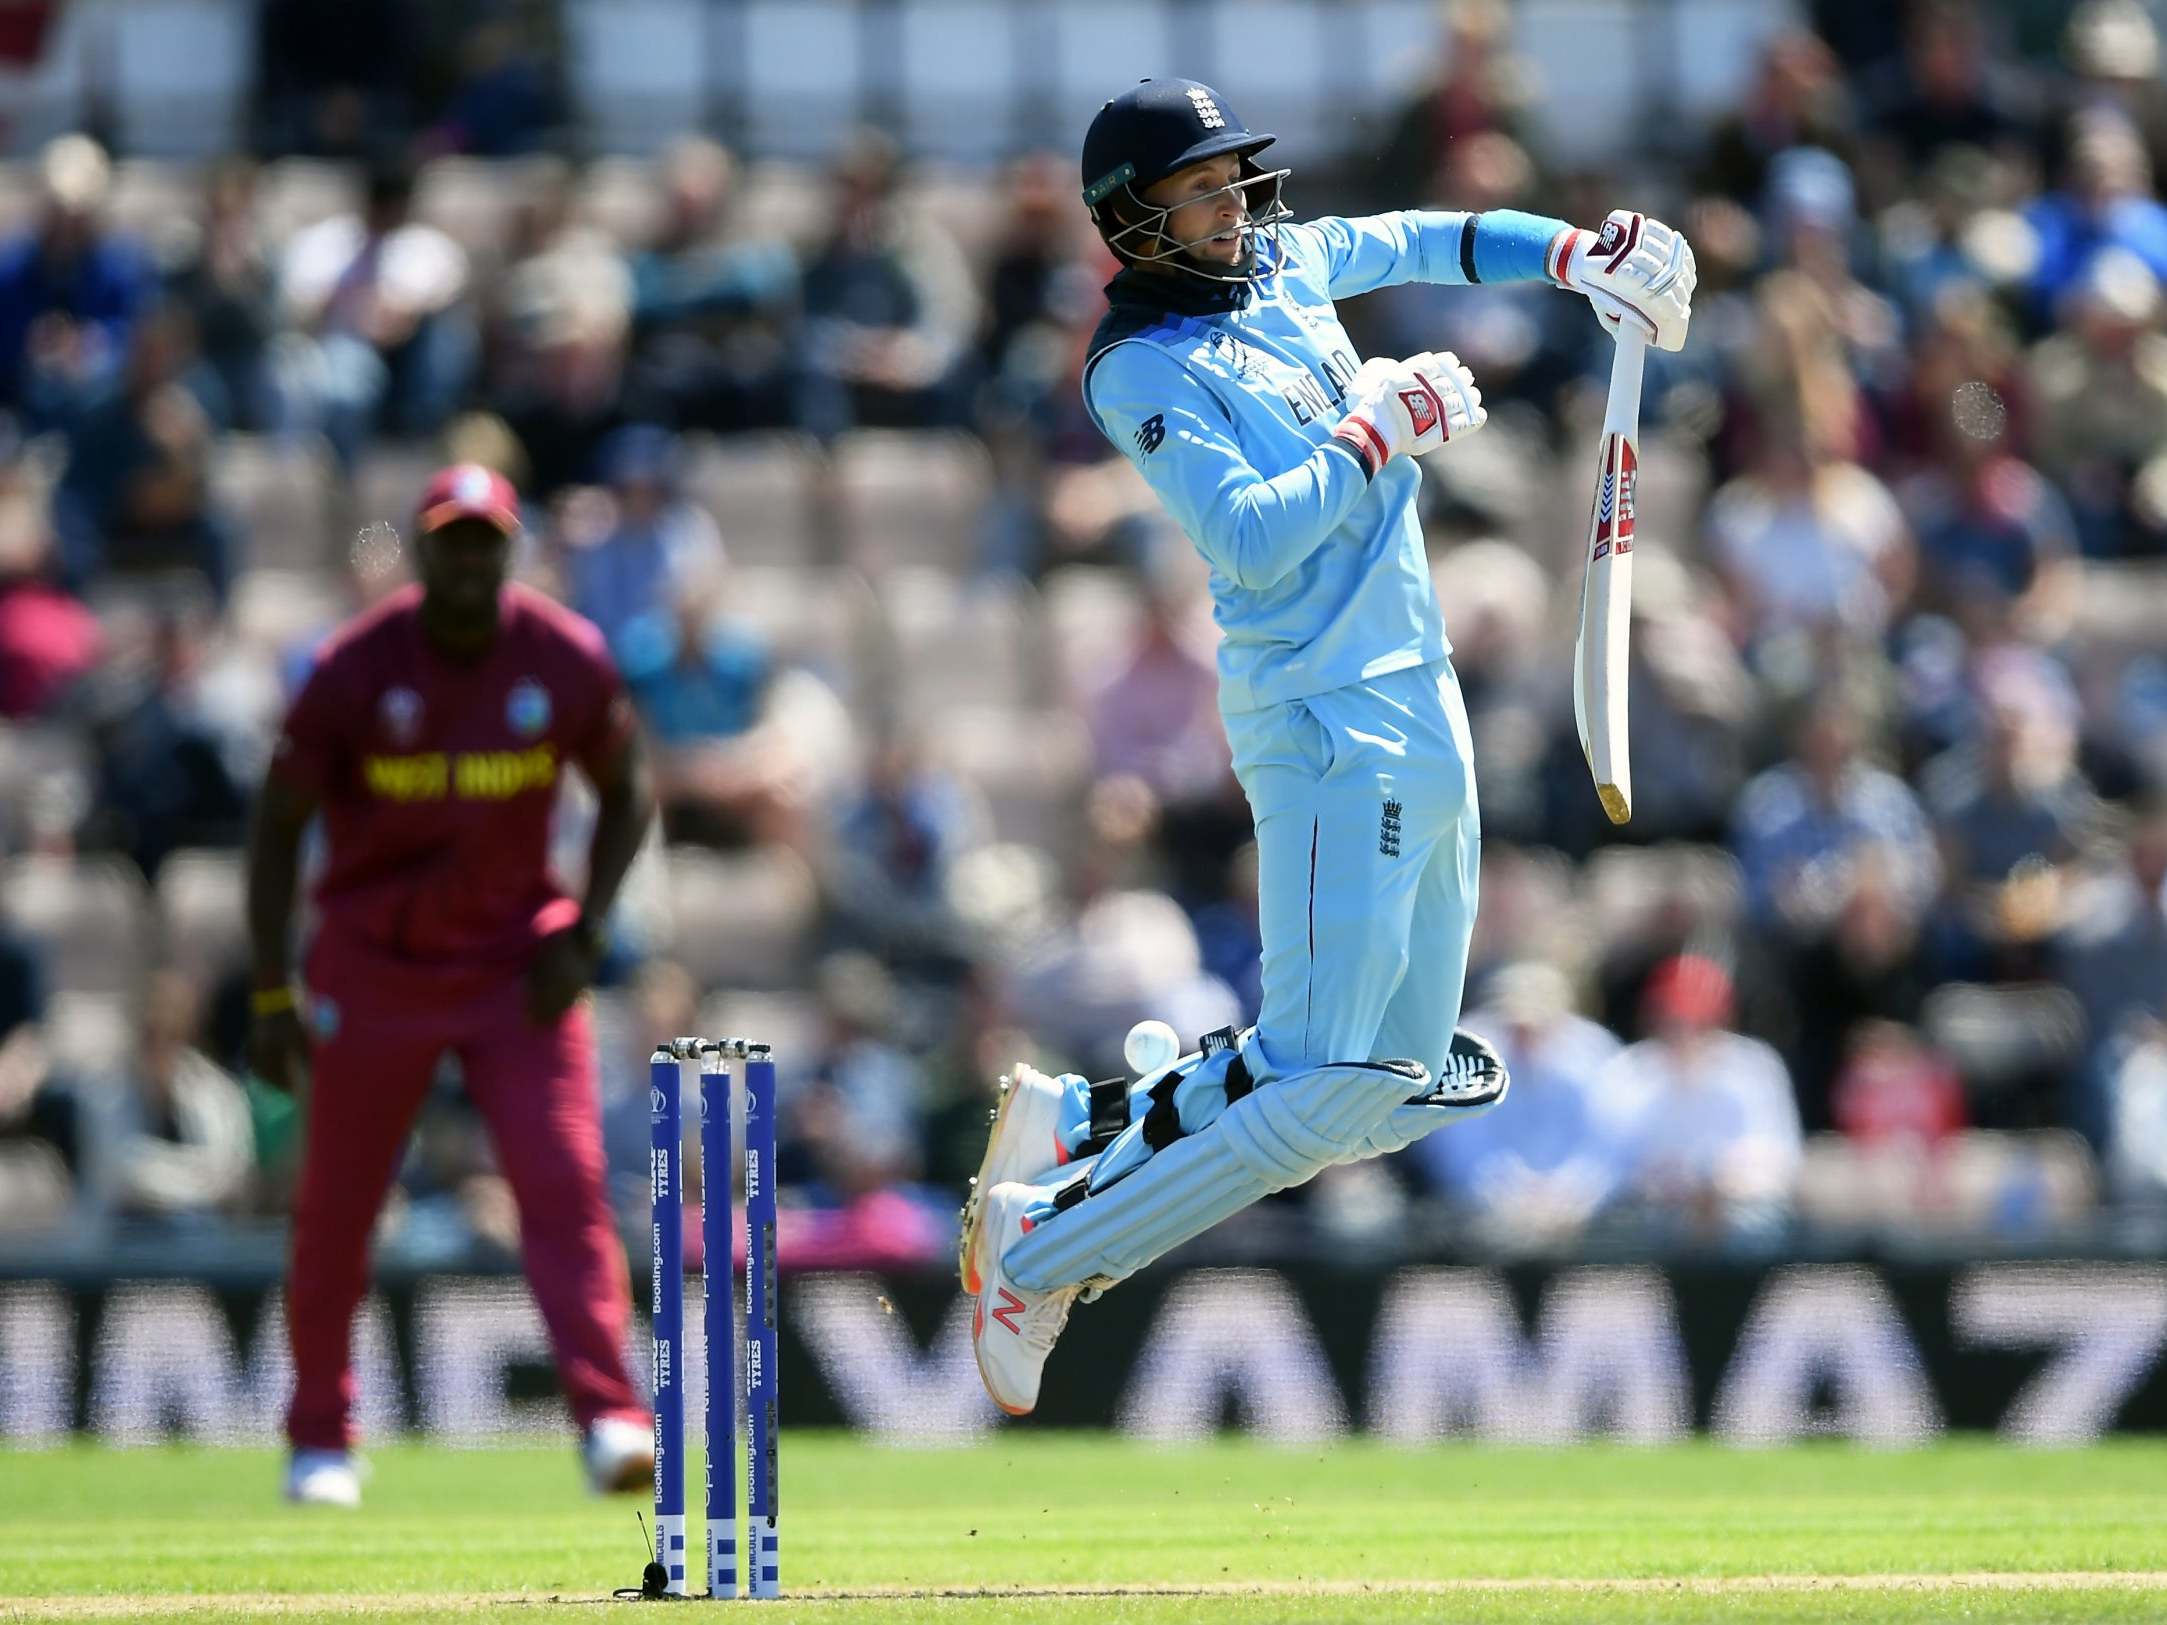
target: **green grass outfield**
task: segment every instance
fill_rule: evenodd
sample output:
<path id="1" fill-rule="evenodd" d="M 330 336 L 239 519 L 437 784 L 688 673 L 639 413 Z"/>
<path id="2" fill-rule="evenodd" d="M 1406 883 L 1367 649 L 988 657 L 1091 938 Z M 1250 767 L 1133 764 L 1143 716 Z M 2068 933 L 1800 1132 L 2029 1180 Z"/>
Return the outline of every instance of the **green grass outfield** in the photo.
<path id="1" fill-rule="evenodd" d="M 1231 1441 L 1157 1450 L 1103 1438 L 1017 1431 L 970 1451 L 900 1452 L 836 1434 L 784 1438 L 784 1602 L 771 1614 L 814 1621 L 1158 1622 L 1181 1621 L 2167 1621 L 2167 1442 L 2120 1442 L 2081 1452 L 2025 1452 L 1973 1439 L 1912 1453 L 1873 1453 L 1832 1445 L 1749 1454 L 1696 1445 L 1662 1450 L 1327 1447 L 1285 1450 Z M 600 1502 L 578 1489 L 570 1446 L 477 1453 L 407 1446 L 376 1451 L 366 1510 L 356 1515 L 285 1508 L 276 1499 L 279 1459 L 269 1452 L 187 1449 L 0 1454 L 0 1619 L 551 1620 L 652 1614 L 655 1605 L 604 1602 L 613 1585 L 636 1583 L 642 1556 L 632 1497 Z"/>

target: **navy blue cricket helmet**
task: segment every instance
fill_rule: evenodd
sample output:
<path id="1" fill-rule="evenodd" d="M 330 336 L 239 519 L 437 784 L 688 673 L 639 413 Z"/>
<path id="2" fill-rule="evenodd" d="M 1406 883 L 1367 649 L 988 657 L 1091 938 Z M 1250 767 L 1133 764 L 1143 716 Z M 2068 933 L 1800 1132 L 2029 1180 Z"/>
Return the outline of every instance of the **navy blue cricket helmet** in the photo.
<path id="1" fill-rule="evenodd" d="M 1288 169 L 1262 170 L 1254 156 L 1275 141 L 1272 134 L 1250 131 L 1212 88 L 1191 79 L 1147 79 L 1103 105 L 1088 129 L 1082 150 L 1082 198 L 1107 246 L 1127 264 L 1159 264 L 1216 282 L 1248 282 L 1260 273 L 1257 239 L 1276 237 L 1276 224 L 1290 214 L 1279 197 Z M 1163 230 L 1170 210 L 1144 201 L 1143 190 L 1192 164 L 1231 152 L 1240 158 L 1239 177 L 1225 190 L 1239 193 L 1248 213 L 1239 257 L 1229 265 L 1200 262 L 1192 252 L 1198 243 L 1177 241 Z M 1261 206 L 1251 201 L 1251 188 L 1262 190 Z"/>

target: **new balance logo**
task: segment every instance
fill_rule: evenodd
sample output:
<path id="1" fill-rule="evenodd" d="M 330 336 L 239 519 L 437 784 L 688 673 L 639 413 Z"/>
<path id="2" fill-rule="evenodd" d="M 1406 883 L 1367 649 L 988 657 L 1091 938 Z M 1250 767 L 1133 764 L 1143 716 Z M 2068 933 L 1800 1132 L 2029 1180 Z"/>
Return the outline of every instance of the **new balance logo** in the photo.
<path id="1" fill-rule="evenodd" d="M 1417 438 L 1427 435 L 1437 424 L 1439 417 L 1439 401 L 1435 394 L 1425 388 L 1400 391 L 1400 400 L 1409 413 L 1412 429 Z"/>
<path id="2" fill-rule="evenodd" d="M 1144 421 L 1135 433 L 1134 440 L 1141 453 L 1148 456 L 1159 448 L 1165 437 L 1164 416 L 1155 414 Z"/>
<path id="3" fill-rule="evenodd" d="M 992 1318 L 1012 1333 L 1021 1335 L 1017 1317 L 1027 1308 L 1023 1301 L 1011 1291 L 1003 1287 L 999 1293 L 1001 1304 L 993 1311 Z"/>

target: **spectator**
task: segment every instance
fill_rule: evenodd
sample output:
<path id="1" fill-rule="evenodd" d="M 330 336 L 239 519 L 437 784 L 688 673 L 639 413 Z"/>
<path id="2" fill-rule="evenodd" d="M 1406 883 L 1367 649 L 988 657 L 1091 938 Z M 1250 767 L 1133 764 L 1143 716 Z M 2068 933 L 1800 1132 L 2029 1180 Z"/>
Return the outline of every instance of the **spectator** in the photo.
<path id="1" fill-rule="evenodd" d="M 651 740 L 651 766 L 666 839 L 727 848 L 768 841 L 805 845 L 808 780 L 804 744 L 781 719 L 781 682 L 771 653 L 757 633 L 716 614 L 720 594 L 712 589 L 629 623 L 618 651 L 620 665 Z"/>
<path id="2" fill-rule="evenodd" d="M 1079 248 L 1078 229 L 1083 221 L 1063 158 L 1039 152 L 1014 161 L 1004 174 L 999 212 L 999 237 L 984 277 L 986 298 L 976 360 L 989 392 L 981 417 L 989 433 L 1020 421 L 1042 435 L 1049 426 L 1050 395 L 1064 384 L 1066 334 L 1079 306 L 1093 304 L 1097 292 Z"/>
<path id="3" fill-rule="evenodd" d="M 256 227 L 257 173 L 251 162 L 237 159 L 220 164 L 209 180 L 203 213 L 191 243 L 166 274 L 166 300 L 189 314 L 199 337 L 204 377 L 190 379 L 219 428 L 258 430 L 286 427 L 287 414 L 277 392 L 270 356 L 278 321 L 276 273 Z"/>
<path id="4" fill-rule="evenodd" d="M 1744 779 L 1753 688 L 1709 597 L 1676 559 L 1642 548 L 1636 571 L 1629 670 L 1632 752 L 1637 759 L 1673 764 L 1669 772 L 1637 781 L 1633 812 L 1634 840 L 1720 841 L 1731 806 Z M 1555 705 L 1549 752 L 1552 788 L 1547 828 L 1557 845 L 1583 853 L 1614 836 L 1588 789 L 1578 730 Z"/>
<path id="5" fill-rule="evenodd" d="M 1777 1053 L 1762 1042 L 1728 1030 L 1732 1005 L 1730 979 L 1718 964 L 1696 955 L 1682 955 L 1662 967 L 1648 984 L 1645 1019 L 1653 1035 L 1618 1054 L 1600 1085 L 1631 1118 L 1628 1188 L 1667 1220 L 1701 1233 L 1768 1238 L 1788 1214 L 1804 1146 L 1788 1076 Z"/>
<path id="6" fill-rule="evenodd" d="M 2118 1048 L 2116 1063 L 2109 1075 L 2109 1171 L 2116 1193 L 2126 1201 L 2157 1206 L 2167 1199 L 2167 1029 L 2155 1021 Z"/>
<path id="7" fill-rule="evenodd" d="M 470 26 L 459 46 L 459 78 L 429 144 L 440 149 L 494 159 L 519 156 L 538 151 L 560 120 L 558 100 L 548 60 L 528 39 L 517 22 L 505 17 L 485 17 Z"/>
<path id="8" fill-rule="evenodd" d="M 749 231 L 738 217 L 738 165 L 726 149 L 704 137 L 686 137 L 668 150 L 662 165 L 662 219 L 654 240 L 631 260 L 634 323 L 641 361 L 658 393 L 683 425 L 726 432 L 794 425 L 800 418 L 798 344 L 800 277 L 796 258 L 788 243 Z"/>
<path id="9" fill-rule="evenodd" d="M 2037 199 L 2024 213 L 2037 239 L 2037 256 L 2029 283 L 2032 317 L 2041 326 L 2052 324 L 2066 295 L 2082 281 L 2098 254 L 2116 247 L 2135 255 L 2158 278 L 2167 276 L 2167 211 L 2153 195 L 2148 161 L 2137 134 L 2120 114 L 2090 112 L 2075 120 L 2065 188 Z"/>
<path id="10" fill-rule="evenodd" d="M 1509 53 L 1510 10 L 1498 0 L 1456 0 L 1446 8 L 1440 60 L 1427 79 L 1398 110 L 1375 161 L 1376 193 L 1381 207 L 1402 208 L 1444 203 L 1437 184 L 1458 142 L 1491 132 L 1518 136 L 1535 93 L 1528 64 Z"/>
<path id="11" fill-rule="evenodd" d="M 1558 698 L 1556 672 L 1543 647 L 1552 603 L 1552 583 L 1540 564 L 1524 550 L 1498 539 L 1464 541 L 1436 555 L 1431 571 L 1437 598 L 1449 616 L 1454 662 L 1467 707 L 1486 838 L 1531 841 L 1544 833 L 1541 739 L 1546 717 Z M 1585 768 L 1581 762 L 1578 792 L 1585 794 Z M 1571 748 L 1578 758 L 1577 730 Z"/>
<path id="12" fill-rule="evenodd" d="M 1215 896 L 1192 911 L 1192 921 L 1198 939 L 1203 970 L 1223 983 L 1235 994 L 1240 1012 L 1239 1024 L 1253 1023 L 1262 1001 L 1262 944 L 1260 928 L 1258 854 L 1253 840 L 1244 842 L 1226 862 L 1225 877 Z"/>
<path id="13" fill-rule="evenodd" d="M 2111 111 L 2128 120 L 2142 140 L 2153 173 L 2167 172 L 2167 87 L 2161 86 L 2158 30 L 2141 0 L 2082 0 L 2070 12 L 2062 46 L 2072 77 L 2062 103 L 2070 116 L 2094 110 Z"/>
<path id="14" fill-rule="evenodd" d="M 1923 946 L 1923 899 L 1903 894 L 1896 871 L 1883 854 L 1871 854 L 1850 869 L 1836 913 L 1826 927 L 1791 946 L 1785 977 L 1796 1006 L 1794 1035 L 1786 1047 L 1799 1109 L 1807 1131 L 1818 1132 L 1839 1125 L 1834 1099 L 1846 1070 L 1857 1065 L 1859 1035 L 1870 1027 L 1899 1028 L 1919 1021 L 1932 983 Z"/>
<path id="15" fill-rule="evenodd" d="M 1921 180 L 1919 195 L 1892 205 L 1878 232 L 1888 288 L 1907 320 L 1921 321 L 1944 292 L 1954 289 L 1995 288 L 2029 269 L 2032 238 L 2020 219 L 2005 207 L 2010 184 L 2007 168 L 1985 152 L 1964 145 L 1943 148 Z"/>
<path id="16" fill-rule="evenodd" d="M 2061 872 L 2074 861 L 2096 818 L 2097 802 L 2076 763 L 2077 700 L 2065 677 L 2044 656 L 2008 650 L 1982 662 L 1979 680 L 1986 714 L 1980 736 L 1928 763 L 1921 776 L 1922 794 L 1941 838 L 1949 882 L 1960 889 L 1963 929 L 1989 951 L 2026 949 L 2051 932 L 2059 916 Z"/>
<path id="17" fill-rule="evenodd" d="M 2037 398 L 2039 468 L 2069 498 L 2082 551 L 2092 558 L 2167 551 L 2167 517 L 2136 498 L 2137 481 L 2167 450 L 2167 336 L 2158 331 L 2162 309 L 2159 278 L 2136 256 L 2118 248 L 2097 254 L 2067 302 L 2064 329 L 2042 342 L 2030 356 L 2030 371 Z"/>
<path id="18" fill-rule="evenodd" d="M 1781 33 L 1766 44 L 1753 81 L 1736 110 L 1718 121 L 1709 135 L 1694 181 L 1695 190 L 1757 208 L 1765 193 L 1771 164 L 1779 155 L 1798 147 L 1818 148 L 1841 154 L 1851 141 L 1852 116 L 1838 61 L 1825 43 L 1810 32 Z"/>
<path id="19" fill-rule="evenodd" d="M 229 760 L 228 745 L 203 702 L 202 677 L 210 631 L 203 616 L 184 607 L 164 606 L 146 615 L 130 612 L 115 635 L 115 651 L 89 701 L 91 741 L 95 755 L 95 786 L 91 809 L 78 838 L 84 851 L 116 851 L 129 857 L 153 882 L 167 855 L 186 846 L 238 847 L 244 830 L 246 804 Z"/>
<path id="20" fill-rule="evenodd" d="M 1548 965 L 1528 961 L 1499 970 L 1490 1004 L 1469 1014 L 1462 1024 L 1496 1045 L 1512 1077 L 1510 1107 L 1426 1137 L 1413 1150 L 1440 1190 L 1473 1215 L 1487 1237 L 1507 1246 L 1564 1242 L 1578 1233 L 1615 1195 L 1628 1171 L 1625 1120 L 1602 1086 L 1606 1070 L 1621 1050 L 1615 1036 L 1572 1010 L 1571 989 L 1563 973 Z"/>
<path id="21" fill-rule="evenodd" d="M 999 214 L 999 235 L 986 277 L 987 301 L 974 364 L 980 378 L 974 419 L 994 462 L 996 491 L 984 517 L 981 551 L 984 567 L 1032 577 L 1043 563 L 1039 516 L 1045 493 L 1049 446 L 1077 397 L 1071 369 L 1077 327 L 1087 312 L 1093 321 L 1103 308 L 1096 258 L 1078 237 L 1080 214 L 1065 162 L 1047 153 L 1019 158 L 1006 172 Z"/>
<path id="22" fill-rule="evenodd" d="M 663 1038 L 699 1033 L 699 986 L 691 974 L 676 960 L 658 957 L 645 961 L 632 976 L 625 1027 L 614 1034 L 605 1028 L 598 1030 L 597 1058 L 602 1106 L 602 1132 L 612 1204 L 624 1232 L 644 1235 L 648 1224 L 651 1166 L 650 1077 L 646 1044 Z M 688 1142 L 688 1155 L 697 1155 L 697 1135 Z"/>
<path id="23" fill-rule="evenodd" d="M 1780 418 L 1768 423 L 1760 446 L 1746 471 L 1714 493 L 1706 518 L 1711 554 L 1734 603 L 1737 622 L 1750 647 L 1787 635 L 1873 637 L 1883 631 L 1908 594 L 1913 552 L 1902 512 L 1883 482 L 1839 450 L 1837 441 L 1798 418 Z"/>
<path id="24" fill-rule="evenodd" d="M 793 1132 L 778 1153 L 783 1178 L 789 1179 L 794 1161 L 800 1180 L 811 1179 L 826 1187 L 827 1205 L 847 1205 L 852 1199 L 914 1178 L 919 1168 L 923 1081 L 917 1063 L 897 1044 L 898 992 L 879 960 L 863 953 L 842 953 L 823 959 L 814 975 L 824 1031 L 807 1070 L 808 1085 L 788 1115 Z"/>
<path id="25" fill-rule="evenodd" d="M 1165 1020 L 1180 1034 L 1202 1034 L 1235 1022 L 1240 1006 L 1232 990 L 1205 970 L 1195 931 L 1179 906 L 1160 892 L 1137 889 L 1106 891 L 1094 897 L 1076 918 L 1019 956 L 1012 968 L 1008 990 L 1014 1015 L 1027 1029 L 1090 1076 L 1103 1077 L 1124 1073 L 1123 1039 L 1134 1022 L 1150 1017 Z"/>
<path id="26" fill-rule="evenodd" d="M 2123 1053 L 2155 1023 L 2167 1017 L 2167 867 L 2167 801 L 2149 801 L 2112 866 L 2074 876 L 2064 910 L 2065 923 L 2054 941 L 2051 961 L 2057 981 L 2074 991 L 2083 1008 L 2086 1029 L 2084 1078 L 2077 1093 L 2074 1123 L 2096 1141 L 2105 1141 L 2110 1130 L 2112 1081 Z"/>
<path id="27" fill-rule="evenodd" d="M 110 165 L 104 151 L 86 135 L 67 135 L 50 142 L 40 158 L 38 217 L 33 227 L 0 242 L 0 405 L 27 410 L 38 423 L 69 411 L 77 397 L 101 387 L 120 370 L 134 322 L 154 292 L 153 269 L 139 243 L 106 227 L 102 214 L 110 186 Z"/>
<path id="28" fill-rule="evenodd" d="M 1813 933 L 1835 915 L 1854 867 L 1876 851 L 1887 865 L 1896 893 L 1906 906 L 1921 906 L 1936 890 L 1938 867 L 1928 825 L 1911 790 L 1896 776 L 1869 763 L 1863 754 L 1859 715 L 1841 699 L 1825 696 L 1810 708 L 1796 733 L 1793 756 L 1748 783 L 1733 816 L 1732 845 L 1744 869 L 1749 910 L 1760 921 L 1795 938 Z"/>
<path id="29" fill-rule="evenodd" d="M 387 161 L 371 168 L 362 213 L 337 215 L 301 230 L 286 245 L 279 272 L 283 319 L 296 331 L 283 360 L 281 386 L 307 422 L 323 432 L 349 467 L 370 434 L 425 435 L 440 429 L 464 398 L 476 364 L 476 334 L 463 302 L 469 282 L 466 253 L 446 233 L 412 218 L 415 177 L 410 165 Z"/>
<path id="30" fill-rule="evenodd" d="M 1892 457 L 1916 471 L 1950 456 L 1957 441 L 1991 442 L 2021 454 L 2031 438 L 2033 419 L 2028 381 L 2020 367 L 2018 347 L 2004 311 L 1983 285 L 1952 280 L 1919 316 L 1907 377 L 1887 406 Z"/>
<path id="31" fill-rule="evenodd" d="M 962 420 L 960 364 L 977 325 L 977 299 L 970 270 L 953 239 L 922 210 L 907 209 L 900 198 L 900 157 L 893 144 L 883 136 L 863 131 L 846 145 L 833 170 L 834 204 L 826 233 L 804 267 L 804 294 L 812 394 L 809 426 L 824 439 L 852 426 L 947 427 Z"/>
<path id="32" fill-rule="evenodd" d="M 40 482 L 19 455 L 0 462 L 0 720 L 25 722 L 61 709 L 72 688 L 94 667 L 101 639 L 96 621 L 80 601 L 53 583 L 50 511 Z"/>
<path id="33" fill-rule="evenodd" d="M 1868 76 L 1864 102 L 1868 129 L 1886 154 L 1914 170 L 1926 166 L 1941 148 L 1960 143 L 1991 150 L 2003 147 L 2021 151 L 2030 145 L 2037 132 L 2036 93 L 2021 74 L 1989 58 L 1983 17 L 1965 0 L 1922 0 L 1909 12 L 1902 57 Z"/>
<path id="34" fill-rule="evenodd" d="M 1426 348 L 1440 331 L 1451 331 L 1457 352 L 1481 378 L 1486 403 L 1525 401 L 1553 411 L 1559 392 L 1585 372 L 1589 350 L 1599 331 L 1581 311 L 1526 283 L 1459 287 L 1414 280 L 1381 290 L 1375 315 L 1380 346 L 1411 353 Z M 1440 204 L 1471 212 L 1545 207 L 1536 196 L 1537 173 L 1533 159 L 1521 145 L 1503 131 L 1485 131 L 1457 140 L 1442 158 L 1436 176 L 1421 195 L 1438 197 Z M 1435 477 L 1453 482 L 1453 471 L 1440 468 Z"/>
<path id="35" fill-rule="evenodd" d="M 1812 291 L 1814 309 L 1843 358 L 1846 369 L 1870 392 L 1885 390 L 1900 376 L 1904 363 L 1898 312 L 1880 292 L 1864 283 L 1854 269 L 1858 220 L 1855 182 L 1846 164 L 1831 153 L 1802 147 L 1780 155 L 1771 167 L 1763 210 L 1767 245 L 1776 268 L 1796 271 L 1798 282 L 1771 279 L 1770 290 L 1794 299 Z M 1869 421 L 1854 408 L 1851 428 L 1854 450 L 1866 450 Z"/>
<path id="36" fill-rule="evenodd" d="M 87 410 L 76 425 L 54 503 L 62 582 L 78 593 L 114 574 L 142 575 L 187 570 L 199 576 L 217 602 L 224 602 L 236 562 L 237 538 L 209 489 L 213 426 L 184 380 L 196 353 L 193 325 L 183 309 L 166 305 L 147 315 L 133 332 L 125 370 L 114 390 Z"/>
<path id="37" fill-rule="evenodd" d="M 501 335 L 503 353 L 493 387 L 494 406 L 514 434 L 529 464 L 529 487 L 542 496 L 608 477 L 600 459 L 603 446 L 627 425 L 659 419 L 659 404 L 647 401 L 628 370 L 631 278 L 615 247 L 595 232 L 563 231 L 546 239 L 503 280 L 506 329 Z"/>
<path id="38" fill-rule="evenodd" d="M 619 430 L 603 443 L 598 454 L 608 489 L 594 499 L 570 503 L 558 527 L 559 555 L 565 593 L 572 606 L 602 629 L 613 650 L 620 650 L 633 627 L 685 597 L 705 595 L 719 578 L 724 559 L 722 541 L 705 509 L 685 498 L 681 488 L 681 454 L 675 437 L 662 429 L 642 424 Z"/>
<path id="39" fill-rule="evenodd" d="M 1961 432 L 1942 437 L 1943 451 L 1932 467 L 1904 484 L 1901 494 L 1919 543 L 1920 603 L 1965 618 L 1969 599 L 1980 599 L 2027 638 L 2051 643 L 2066 633 L 2075 612 L 2079 580 L 2074 519 L 2061 497 L 2035 469 L 1991 439 Z"/>
<path id="40" fill-rule="evenodd" d="M 1217 883 L 1228 853 L 1249 839 L 1251 819 L 1234 786 L 1223 724 L 1220 719 L 1206 605 L 1188 560 L 1168 553 L 1149 577 L 1141 632 L 1125 656 L 1111 652 L 1102 676 L 1082 701 L 1093 740 L 1095 773 L 1101 782 L 1124 779 L 1143 790 L 1164 854 L 1174 866 L 1174 888 L 1183 896 L 1199 896 Z"/>
<path id="41" fill-rule="evenodd" d="M 834 857 L 827 891 L 835 929 L 852 947 L 873 952 L 893 970 L 946 983 L 961 982 L 974 944 L 968 926 L 956 910 L 952 890 L 956 863 L 967 851 L 983 843 L 987 835 L 987 811 L 969 786 L 936 766 L 908 741 L 893 739 L 874 752 L 863 793 L 839 811 L 828 847 Z"/>
<path id="42" fill-rule="evenodd" d="M 895 988 L 872 957 L 845 953 L 824 962 L 817 977 L 825 1027 L 809 1085 L 794 1102 L 785 1096 L 785 1141 L 777 1148 L 782 1180 L 811 1186 L 813 1206 L 796 1210 L 778 1237 L 786 1267 L 827 1269 L 910 1268 L 953 1255 L 953 1223 L 944 1203 L 928 1203 L 909 1187 L 922 1165 L 928 1095 L 921 1063 L 895 1041 Z"/>
<path id="43" fill-rule="evenodd" d="M 313 0 L 264 0 L 256 35 L 259 148 L 268 157 L 300 155 L 350 158 L 363 157 L 411 128 L 415 29 L 408 0 L 346 0 L 328 9 Z"/>
<path id="44" fill-rule="evenodd" d="M 1931 1149 L 1966 1127 L 1967 1113 L 1960 1080 L 1951 1062 L 1928 1046 L 1910 1028 L 1894 1022 L 1870 1022 L 1856 1031 L 1850 1056 L 1832 1090 L 1834 1124 L 1846 1138 L 1861 1146 L 1906 1145 Z"/>
<path id="45" fill-rule="evenodd" d="M 83 1158 L 90 1149 L 76 1100 L 48 1076 L 41 1027 L 44 1011 L 44 990 L 39 962 L 31 944 L 0 925 L 0 1235 L 53 1225 L 64 1217 L 75 1199 Z"/>
<path id="46" fill-rule="evenodd" d="M 171 1220 L 206 1218 L 236 1208 L 244 1194 L 253 1159 L 249 1106 L 238 1082 L 197 1048 L 201 1010 L 198 992 L 181 972 L 169 968 L 151 975 L 137 1043 L 130 1051 L 112 1162 L 111 1199 L 117 1211 L 125 1217 Z"/>

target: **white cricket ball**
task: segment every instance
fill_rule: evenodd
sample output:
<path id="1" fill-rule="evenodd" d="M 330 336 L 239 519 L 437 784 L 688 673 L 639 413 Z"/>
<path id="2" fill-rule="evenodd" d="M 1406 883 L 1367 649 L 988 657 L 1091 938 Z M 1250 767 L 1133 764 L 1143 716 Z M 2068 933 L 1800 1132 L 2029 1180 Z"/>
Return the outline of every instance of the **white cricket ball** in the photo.
<path id="1" fill-rule="evenodd" d="M 1124 1056 L 1133 1074 L 1144 1077 L 1164 1069 L 1178 1059 L 1181 1053 L 1179 1036 L 1169 1024 L 1161 1020 L 1147 1019 L 1134 1025 L 1125 1039 Z"/>

